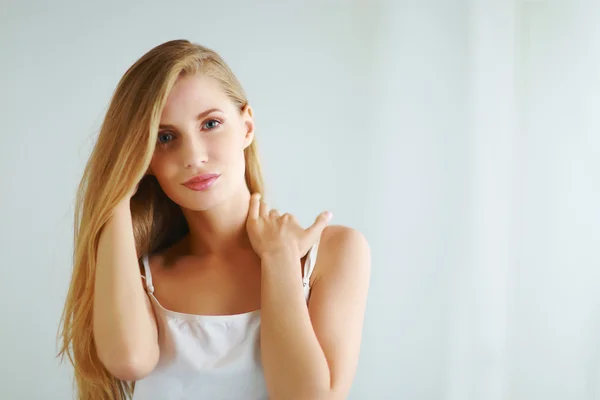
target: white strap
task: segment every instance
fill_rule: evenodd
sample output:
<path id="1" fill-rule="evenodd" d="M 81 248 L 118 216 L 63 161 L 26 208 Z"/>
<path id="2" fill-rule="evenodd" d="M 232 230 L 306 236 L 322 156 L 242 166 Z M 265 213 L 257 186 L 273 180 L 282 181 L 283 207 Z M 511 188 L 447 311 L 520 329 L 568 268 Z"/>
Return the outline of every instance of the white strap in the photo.
<path id="1" fill-rule="evenodd" d="M 154 290 L 154 287 L 152 281 L 152 277 L 149 265 L 148 256 L 147 254 L 144 254 L 142 261 L 144 268 L 145 279 L 147 290 L 149 294 L 153 294 Z"/>
<path id="2" fill-rule="evenodd" d="M 308 286 L 309 284 L 310 278 L 315 267 L 318 249 L 320 238 L 311 248 L 305 261 L 303 272 L 303 286 Z"/>

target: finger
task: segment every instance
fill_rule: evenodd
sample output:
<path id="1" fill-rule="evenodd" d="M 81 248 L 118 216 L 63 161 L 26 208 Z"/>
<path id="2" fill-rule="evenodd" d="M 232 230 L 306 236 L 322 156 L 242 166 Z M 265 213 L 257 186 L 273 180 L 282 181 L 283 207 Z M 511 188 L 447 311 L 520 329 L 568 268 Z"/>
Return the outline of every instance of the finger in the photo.
<path id="1" fill-rule="evenodd" d="M 305 230 L 305 232 L 307 239 L 311 244 L 315 242 L 321 234 L 333 216 L 331 212 L 323 212 L 318 216 L 313 224 Z"/>
<path id="2" fill-rule="evenodd" d="M 268 216 L 269 208 L 267 203 L 263 201 L 261 201 L 260 204 L 260 217 L 265 218 L 269 217 Z"/>
<path id="3" fill-rule="evenodd" d="M 269 213 L 269 217 L 274 218 L 278 218 L 280 217 L 280 213 L 275 209 L 271 209 Z"/>
<path id="4" fill-rule="evenodd" d="M 300 226 L 300 224 L 295 216 L 289 213 L 284 213 L 282 217 L 287 220 L 288 220 L 294 224 Z"/>
<path id="5" fill-rule="evenodd" d="M 253 193 L 251 197 L 248 217 L 251 219 L 258 219 L 259 215 L 260 201 L 261 197 L 260 193 Z"/>

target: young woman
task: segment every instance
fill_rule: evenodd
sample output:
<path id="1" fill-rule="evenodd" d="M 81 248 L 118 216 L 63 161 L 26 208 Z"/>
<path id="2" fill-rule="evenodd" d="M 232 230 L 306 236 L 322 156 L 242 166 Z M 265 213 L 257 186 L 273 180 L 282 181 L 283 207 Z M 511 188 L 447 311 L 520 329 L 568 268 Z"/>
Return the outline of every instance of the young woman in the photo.
<path id="1" fill-rule="evenodd" d="M 119 81 L 78 191 L 75 229 L 74 270 L 62 320 L 62 345 L 59 355 L 67 355 L 74 366 L 79 399 L 143 399 L 342 399 L 347 397 L 357 365 L 370 272 L 370 250 L 362 234 L 348 227 L 329 225 L 330 213 L 323 213 L 305 230 L 292 215 L 269 208 L 262 195 L 263 183 L 257 155 L 253 114 L 240 83 L 217 53 L 183 39 L 160 44 L 140 58 Z"/>

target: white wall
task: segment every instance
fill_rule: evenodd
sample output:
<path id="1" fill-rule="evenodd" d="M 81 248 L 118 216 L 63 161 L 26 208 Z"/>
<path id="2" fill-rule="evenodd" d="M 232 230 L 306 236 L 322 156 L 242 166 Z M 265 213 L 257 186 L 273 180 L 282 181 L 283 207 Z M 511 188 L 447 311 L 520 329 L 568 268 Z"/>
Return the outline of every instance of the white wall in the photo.
<path id="1" fill-rule="evenodd" d="M 373 62 L 378 71 L 372 82 L 375 114 L 368 136 L 373 138 L 368 164 L 373 174 L 368 190 L 368 212 L 373 216 L 368 226 L 373 253 L 373 273 L 361 363 L 354 390 L 357 399 L 442 399 L 445 389 L 448 329 L 452 323 L 449 306 L 450 286 L 453 272 L 457 267 L 458 248 L 464 236 L 466 210 L 461 206 L 466 199 L 468 182 L 467 79 L 469 18 L 467 5 L 463 2 L 387 2 L 383 10 L 376 43 L 377 55 Z"/>
<path id="2" fill-rule="evenodd" d="M 334 210 L 334 222 L 356 227 L 365 233 L 373 249 L 373 269 L 361 359 L 350 399 L 571 400 L 600 399 L 600 370 L 598 273 L 600 146 L 598 107 L 600 88 L 600 7 L 589 2 L 476 0 L 472 1 L 313 1 L 293 5 L 289 2 L 163 2 L 81 3 L 5 2 L 0 13 L 0 99 L 4 142 L 0 149 L 0 321 L 0 399 L 63 399 L 72 397 L 70 368 L 55 361 L 57 326 L 70 274 L 73 194 L 112 91 L 124 71 L 149 48 L 169 39 L 185 38 L 213 47 L 222 54 L 244 84 L 257 114 L 259 144 L 273 205 L 297 214 L 305 224 L 324 208 Z"/>
<path id="3" fill-rule="evenodd" d="M 516 261 L 511 273 L 511 291 L 510 322 L 511 326 L 510 399 L 557 399 L 584 400 L 600 398 L 600 152 L 600 3 L 590 1 L 548 1 L 526 3 L 522 13 L 527 24 L 523 28 L 523 73 L 522 126 L 516 146 L 518 173 L 515 177 L 516 207 L 515 247 Z"/>

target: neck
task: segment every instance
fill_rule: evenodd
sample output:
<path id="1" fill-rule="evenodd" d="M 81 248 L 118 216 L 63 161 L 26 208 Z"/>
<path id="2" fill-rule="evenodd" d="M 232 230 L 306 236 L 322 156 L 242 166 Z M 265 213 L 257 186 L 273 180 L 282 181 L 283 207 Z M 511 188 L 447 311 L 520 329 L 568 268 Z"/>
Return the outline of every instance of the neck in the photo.
<path id="1" fill-rule="evenodd" d="M 189 253 L 195 255 L 226 254 L 235 249 L 247 249 L 251 247 L 246 228 L 246 224 L 249 208 L 250 192 L 244 184 L 242 190 L 228 200 L 208 210 L 200 211 L 183 210 L 186 219 L 190 230 L 188 239 Z"/>

